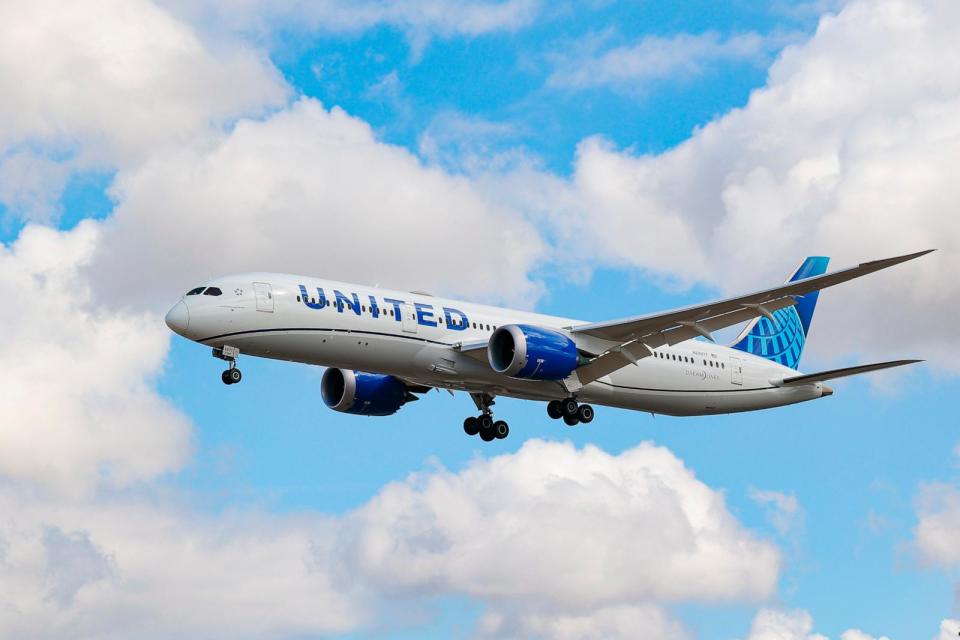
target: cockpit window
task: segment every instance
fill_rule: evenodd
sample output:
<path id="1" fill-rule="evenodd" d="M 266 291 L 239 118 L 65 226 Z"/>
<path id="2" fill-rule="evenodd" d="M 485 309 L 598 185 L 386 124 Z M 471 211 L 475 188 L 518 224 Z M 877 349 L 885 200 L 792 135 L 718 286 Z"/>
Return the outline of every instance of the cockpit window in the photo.
<path id="1" fill-rule="evenodd" d="M 188 296 L 197 295 L 203 292 L 204 288 L 203 286 L 192 289 L 185 294 Z"/>
<path id="2" fill-rule="evenodd" d="M 214 296 L 218 296 L 222 295 L 221 289 L 217 287 L 209 287 L 204 291 L 204 295 Z"/>

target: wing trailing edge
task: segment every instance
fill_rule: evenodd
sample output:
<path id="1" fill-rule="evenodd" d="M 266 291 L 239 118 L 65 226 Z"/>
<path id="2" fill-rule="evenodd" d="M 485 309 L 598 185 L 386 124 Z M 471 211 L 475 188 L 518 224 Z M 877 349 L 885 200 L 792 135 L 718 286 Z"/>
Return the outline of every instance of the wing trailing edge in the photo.
<path id="1" fill-rule="evenodd" d="M 923 360 L 913 359 L 906 359 L 870 364 L 836 369 L 810 374 L 788 377 L 779 382 L 777 386 L 790 386 L 806 384 L 866 373 L 891 368 L 923 362 Z"/>

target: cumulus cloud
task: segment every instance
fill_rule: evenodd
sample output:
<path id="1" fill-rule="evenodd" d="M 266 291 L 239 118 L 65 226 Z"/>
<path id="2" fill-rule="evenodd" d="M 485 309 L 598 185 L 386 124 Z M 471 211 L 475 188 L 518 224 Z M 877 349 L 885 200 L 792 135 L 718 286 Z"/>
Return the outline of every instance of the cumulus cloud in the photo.
<path id="1" fill-rule="evenodd" d="M 315 514 L 273 515 L 252 511 L 205 515 L 158 495 L 67 500 L 10 486 L 0 488 L 0 512 L 15 516 L 0 520 L 3 580 L 0 589 L 0 635 L 15 637 L 122 637 L 136 629 L 141 637 L 262 637 L 338 632 L 373 623 L 378 602 L 402 600 L 415 603 L 450 594 L 469 597 L 489 606 L 477 630 L 482 636 L 559 638 L 628 637 L 685 638 L 688 633 L 662 607 L 671 602 L 752 602 L 768 597 L 776 585 L 780 560 L 777 548 L 746 531 L 726 509 L 722 494 L 704 485 L 670 451 L 647 443 L 615 456 L 593 448 L 530 440 L 517 453 L 476 460 L 463 471 L 428 470 L 388 485 L 356 511 L 334 518 Z"/>
<path id="2" fill-rule="evenodd" d="M 0 475 L 34 482 L 69 493 L 85 492 L 99 484 L 120 487 L 178 469 L 191 451 L 189 421 L 153 390 L 152 383 L 166 356 L 170 336 L 157 315 L 105 310 L 92 305 L 89 284 L 80 273 L 99 243 L 97 223 L 85 222 L 70 232 L 59 232 L 42 227 L 27 227 L 11 247 L 0 245 L 0 296 L 11 303 L 0 306 L 0 331 L 4 336 L 4 347 L 0 351 L 0 388 L 4 389 L 0 413 Z"/>
<path id="3" fill-rule="evenodd" d="M 669 618 L 661 607 L 649 605 L 625 605 L 601 609 L 591 614 L 573 615 L 557 612 L 514 611 L 507 613 L 498 610 L 489 612 L 480 621 L 477 631 L 478 638 L 518 638 L 564 640 L 611 640 L 643 638 L 647 640 L 684 640 L 692 636 L 681 624 Z"/>
<path id="4" fill-rule="evenodd" d="M 677 147 L 657 155 L 640 155 L 592 138 L 579 145 L 573 177 L 568 181 L 544 175 L 540 188 L 531 188 L 531 175 L 517 175 L 512 195 L 526 208 L 542 212 L 543 228 L 552 229 L 570 261 L 642 269 L 654 277 L 681 284 L 702 282 L 731 294 L 782 281 L 805 255 L 830 254 L 836 267 L 930 247 L 942 249 L 935 255 L 823 294 L 810 348 L 820 359 L 867 351 L 872 358 L 909 355 L 929 358 L 939 366 L 956 371 L 960 360 L 955 341 L 947 340 L 960 298 L 951 275 L 960 269 L 960 219 L 953 213 L 960 189 L 951 169 L 960 158 L 960 5 L 950 1 L 881 0 L 852 2 L 835 15 L 824 17 L 810 41 L 787 47 L 772 65 L 766 86 L 754 92 L 747 105 L 710 122 Z"/>
<path id="5" fill-rule="evenodd" d="M 328 568 L 313 565 L 309 559 L 318 546 L 329 542 L 325 520 L 317 515 L 273 516 L 253 511 L 212 516 L 154 498 L 66 501 L 4 487 L 0 491 L 0 537 L 5 551 L 0 558 L 0 636 L 14 638 L 190 638 L 230 637 L 235 638 L 295 637 L 343 632 L 362 625 L 363 599 L 334 586 Z"/>
<path id="6" fill-rule="evenodd" d="M 640 601 L 721 601 L 761 600 L 774 590 L 781 560 L 778 549 L 744 531 L 726 509 L 722 495 L 703 484 L 668 450 L 645 443 L 616 457 L 590 446 L 578 451 L 572 445 L 529 441 L 515 454 L 478 461 L 459 474 L 440 471 L 387 487 L 345 523 L 351 531 L 342 537 L 350 543 L 338 551 L 374 582 L 399 591 L 453 591 L 476 597 L 551 603 L 572 612 Z"/>
<path id="7" fill-rule="evenodd" d="M 761 609 L 757 613 L 753 621 L 747 640 L 829 640 L 826 636 L 813 631 L 813 619 L 809 612 L 801 609 L 791 610 L 767 609 Z M 840 640 L 890 640 L 885 636 L 875 637 L 853 627 L 841 633 Z"/>
<path id="8" fill-rule="evenodd" d="M 264 109 L 282 104 L 288 92 L 285 83 L 263 54 L 239 44 L 214 50 L 203 42 L 193 29 L 147 0 L 99 0 L 80 4 L 44 0 L 28 3 L 0 3 L 0 89 L 5 97 L 0 103 L 0 199 L 18 215 L 41 221 L 53 218 L 50 203 L 58 198 L 64 171 L 85 167 L 110 168 L 133 162 L 168 144 L 189 144 L 215 126 L 244 114 L 262 113 Z M 23 182 L 26 167 L 34 178 Z M 20 147 L 34 151 L 24 155 Z M 34 159 L 39 154 L 46 162 Z"/>
<path id="9" fill-rule="evenodd" d="M 214 147 L 155 154 L 147 163 L 119 174 L 110 192 L 119 202 L 105 233 L 102 252 L 93 260 L 94 279 L 107 298 L 137 296 L 168 300 L 210 276 L 252 269 L 309 274 L 343 280 L 431 291 L 456 292 L 482 298 L 501 298 L 527 305 L 538 296 L 539 287 L 528 275 L 546 251 L 535 227 L 515 211 L 498 206 L 469 179 L 424 165 L 410 151 L 379 142 L 368 125 L 337 108 L 328 110 L 312 99 L 304 99 L 262 121 L 243 120 Z M 150 266 L 131 270 L 133 264 Z"/>

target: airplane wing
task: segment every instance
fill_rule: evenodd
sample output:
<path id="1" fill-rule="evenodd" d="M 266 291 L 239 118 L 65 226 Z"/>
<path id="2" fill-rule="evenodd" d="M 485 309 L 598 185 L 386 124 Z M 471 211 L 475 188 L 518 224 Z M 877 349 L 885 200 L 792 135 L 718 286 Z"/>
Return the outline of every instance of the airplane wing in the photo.
<path id="1" fill-rule="evenodd" d="M 772 312 L 796 304 L 796 297 L 829 287 L 926 255 L 933 249 L 906 255 L 864 263 L 855 267 L 791 282 L 780 286 L 744 295 L 659 313 L 612 321 L 567 327 L 572 334 L 589 336 L 618 344 L 577 369 L 575 373 L 580 384 L 584 385 L 650 355 L 653 348 L 679 343 L 700 335 L 712 340 L 711 332 L 741 323 L 758 316 L 763 316 L 773 320 Z"/>
<path id="2" fill-rule="evenodd" d="M 908 360 L 900 360 L 843 368 L 820 372 L 811 374 L 788 377 L 783 379 L 777 386 L 789 386 L 813 383 L 875 371 L 922 362 L 922 360 L 910 359 Z"/>

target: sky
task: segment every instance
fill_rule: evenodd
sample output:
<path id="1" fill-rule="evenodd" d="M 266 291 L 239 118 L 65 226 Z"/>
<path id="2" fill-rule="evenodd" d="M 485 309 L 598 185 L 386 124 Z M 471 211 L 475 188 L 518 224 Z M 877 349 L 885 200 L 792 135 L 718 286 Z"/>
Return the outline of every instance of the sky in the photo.
<path id="1" fill-rule="evenodd" d="M 462 638 L 783 640 L 952 639 L 960 632 L 960 425 L 951 400 L 960 390 L 955 318 L 960 317 L 960 181 L 960 6 L 952 0 L 723 1 L 363 0 L 98 0 L 68 4 L 39 0 L 28 4 L 0 1 L 0 418 L 0 638 Z M 593 423 L 570 428 L 549 419 L 542 404 L 498 398 L 496 414 L 511 423 L 511 437 L 488 444 L 462 434 L 462 419 L 475 411 L 467 395 L 432 392 L 390 417 L 368 418 L 332 413 L 320 401 L 320 368 L 242 357 L 243 384 L 227 387 L 207 349 L 169 333 L 162 316 L 182 293 L 214 275 L 243 271 L 278 271 L 414 290 L 592 321 L 648 313 L 780 283 L 806 255 L 830 255 L 834 268 L 929 248 L 937 253 L 822 293 L 801 368 L 810 371 L 903 357 L 926 360 L 908 369 L 839 381 L 831 398 L 752 414 L 677 419 L 599 407 Z"/>

